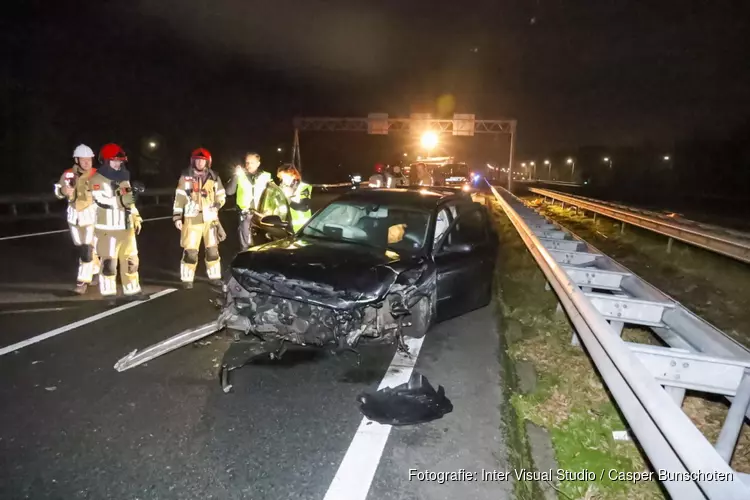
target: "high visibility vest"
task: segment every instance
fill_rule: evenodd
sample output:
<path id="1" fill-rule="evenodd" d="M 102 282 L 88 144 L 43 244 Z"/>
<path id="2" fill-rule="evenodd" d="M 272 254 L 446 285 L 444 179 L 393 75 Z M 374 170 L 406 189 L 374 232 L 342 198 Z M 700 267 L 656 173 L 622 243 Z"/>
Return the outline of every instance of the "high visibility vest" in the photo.
<path id="1" fill-rule="evenodd" d="M 293 228 L 296 233 L 312 216 L 311 209 L 305 211 L 297 210 L 290 206 Z M 290 202 L 294 202 L 298 203 L 306 199 L 310 199 L 312 192 L 312 186 L 301 181 L 296 187 L 291 197 L 289 198 Z"/>
<path id="2" fill-rule="evenodd" d="M 257 210 L 260 199 L 268 183 L 272 181 L 271 175 L 268 172 L 262 171 L 257 173 L 254 183 L 250 181 L 249 177 L 247 173 L 238 176 L 238 182 L 236 196 L 236 202 L 238 207 L 243 210 L 247 210 L 251 208 Z"/>

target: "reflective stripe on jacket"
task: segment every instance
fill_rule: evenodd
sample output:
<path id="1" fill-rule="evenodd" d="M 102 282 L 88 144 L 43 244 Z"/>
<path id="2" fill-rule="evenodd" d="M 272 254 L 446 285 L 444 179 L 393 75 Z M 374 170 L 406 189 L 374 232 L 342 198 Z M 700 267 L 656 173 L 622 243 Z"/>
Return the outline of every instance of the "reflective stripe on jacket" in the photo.
<path id="1" fill-rule="evenodd" d="M 101 230 L 118 230 L 134 228 L 133 217 L 139 217 L 138 209 L 134 205 L 126 206 L 123 200 L 123 195 L 121 190 L 131 187 L 130 182 L 126 180 L 118 182 L 111 180 L 98 173 L 91 178 L 92 191 L 92 195 L 97 207 L 95 228 Z"/>
<path id="2" fill-rule="evenodd" d="M 67 222 L 72 225 L 83 226 L 91 225 L 95 223 L 96 211 L 96 206 L 91 191 L 91 180 L 98 170 L 92 167 L 89 171 L 85 172 L 79 170 L 75 167 L 69 169 L 65 170 L 59 181 L 54 186 L 55 196 L 59 199 L 67 199 L 68 203 L 66 214 Z M 67 197 L 62 193 L 62 187 L 66 185 L 74 188 L 73 193 Z"/>
<path id="3" fill-rule="evenodd" d="M 224 206 L 226 199 L 226 192 L 218 175 L 212 171 L 208 171 L 204 179 L 195 176 L 193 170 L 189 170 L 183 173 L 179 180 L 176 188 L 173 209 L 173 220 L 180 220 L 183 216 L 187 222 L 193 218 L 197 222 L 206 222 L 218 219 L 218 209 Z"/>

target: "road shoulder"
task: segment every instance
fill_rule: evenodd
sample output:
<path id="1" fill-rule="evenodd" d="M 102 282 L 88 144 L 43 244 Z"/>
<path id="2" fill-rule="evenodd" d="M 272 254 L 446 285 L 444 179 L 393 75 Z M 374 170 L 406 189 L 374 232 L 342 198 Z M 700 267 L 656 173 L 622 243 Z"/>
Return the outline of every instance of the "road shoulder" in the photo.
<path id="1" fill-rule="evenodd" d="M 441 419 L 425 424 L 393 428 L 371 487 L 368 499 L 445 499 L 466 498 L 495 500 L 512 497 L 513 484 L 509 468 L 503 430 L 501 406 L 503 401 L 499 355 L 499 340 L 493 305 L 437 325 L 428 333 L 415 370 L 425 376 L 435 388 L 442 384 L 455 409 Z M 423 473 L 442 472 L 452 473 L 445 482 L 436 477 L 424 478 Z M 482 477 L 483 470 L 488 473 L 499 472 L 492 478 Z"/>

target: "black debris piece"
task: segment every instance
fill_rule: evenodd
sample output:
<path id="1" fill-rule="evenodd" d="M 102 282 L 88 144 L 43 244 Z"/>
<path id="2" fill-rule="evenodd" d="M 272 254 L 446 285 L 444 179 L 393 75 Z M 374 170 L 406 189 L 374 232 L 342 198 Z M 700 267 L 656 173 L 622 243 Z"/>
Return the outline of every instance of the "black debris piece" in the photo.
<path id="1" fill-rule="evenodd" d="M 453 411 L 453 406 L 450 400 L 446 397 L 442 385 L 436 391 L 425 377 L 417 372 L 413 372 L 409 382 L 392 388 L 388 387 L 377 391 L 366 391 L 357 396 L 357 400 L 360 405 L 360 411 L 369 419 L 379 423 L 397 426 L 423 423 L 438 419 Z"/>

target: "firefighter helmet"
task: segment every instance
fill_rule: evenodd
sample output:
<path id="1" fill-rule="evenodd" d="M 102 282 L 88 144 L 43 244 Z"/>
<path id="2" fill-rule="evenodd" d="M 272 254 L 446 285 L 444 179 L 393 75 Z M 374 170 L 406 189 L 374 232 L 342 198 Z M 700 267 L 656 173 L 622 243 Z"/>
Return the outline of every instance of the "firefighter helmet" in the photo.
<path id="1" fill-rule="evenodd" d="M 212 157 L 210 153 L 207 149 L 203 148 L 198 148 L 193 151 L 191 155 L 191 160 L 202 159 L 206 159 L 208 168 L 211 168 Z"/>
<path id="2" fill-rule="evenodd" d="M 103 146 L 100 151 L 99 156 L 99 161 L 103 163 L 110 160 L 114 160 L 118 161 L 127 162 L 127 157 L 123 149 L 119 145 L 112 143 L 108 143 Z"/>
<path id="3" fill-rule="evenodd" d="M 91 158 L 95 157 L 95 155 L 91 148 L 84 144 L 80 144 L 80 145 L 76 147 L 73 153 L 73 158 Z"/>

